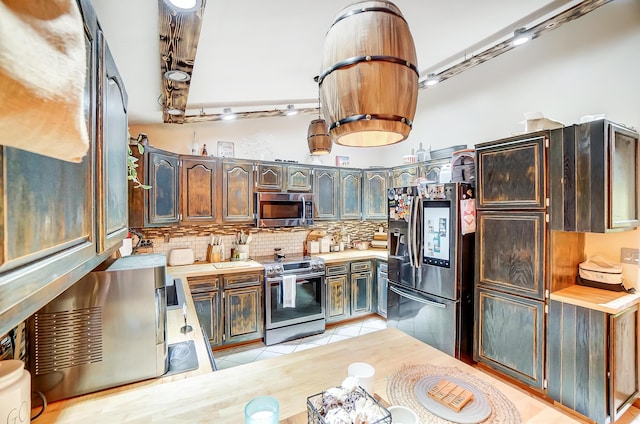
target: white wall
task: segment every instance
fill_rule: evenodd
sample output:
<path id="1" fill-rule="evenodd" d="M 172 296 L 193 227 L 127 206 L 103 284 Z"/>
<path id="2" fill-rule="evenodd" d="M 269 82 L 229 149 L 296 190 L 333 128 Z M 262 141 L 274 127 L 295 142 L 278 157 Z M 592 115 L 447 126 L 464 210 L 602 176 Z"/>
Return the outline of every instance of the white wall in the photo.
<path id="1" fill-rule="evenodd" d="M 524 129 L 524 112 L 541 111 L 548 117 L 568 124 L 577 123 L 582 115 L 600 113 L 619 123 L 640 127 L 640 80 L 637 76 L 640 71 L 640 0 L 616 0 L 575 21 L 566 24 L 533 41 L 429 89 L 420 91 L 414 127 L 408 140 L 395 146 L 363 149 L 334 146 L 331 154 L 321 159 L 322 163 L 335 164 L 335 155 L 349 155 L 351 165 L 358 167 L 377 165 L 392 166 L 401 164 L 402 157 L 421 142 L 435 149 L 460 144 L 472 145 L 505 137 Z M 207 142 L 209 153 L 218 140 L 235 142 L 236 157 L 271 160 L 278 158 L 311 163 L 306 140 L 307 128 L 314 115 L 299 115 L 291 117 L 255 119 L 182 125 L 166 124 L 141 126 L 131 125 L 131 133 L 147 132 L 152 145 L 182 153 L 189 153 L 193 130 L 197 130 L 200 146 Z"/>
<path id="2" fill-rule="evenodd" d="M 505 137 L 525 129 L 519 122 L 524 120 L 523 112 L 542 111 L 545 116 L 568 124 L 577 123 L 583 114 L 604 113 L 612 120 L 640 128 L 640 78 L 640 2 L 636 0 L 618 0 L 605 5 L 577 20 L 566 24 L 524 45 L 429 89 L 421 91 L 418 110 L 410 142 L 421 140 L 434 145 L 452 145 L 461 141 L 470 145 Z"/>
<path id="3" fill-rule="evenodd" d="M 640 0 L 616 0 L 575 21 L 567 23 L 535 40 L 427 90 L 421 90 L 413 130 L 408 140 L 395 146 L 365 149 L 347 148 L 335 145 L 331 155 L 322 159 L 322 163 L 333 164 L 335 155 L 351 156 L 351 165 L 358 167 L 377 165 L 393 166 L 401 163 L 402 157 L 421 142 L 435 149 L 460 144 L 472 145 L 509 136 L 524 129 L 524 112 L 538 111 L 567 125 L 578 122 L 582 115 L 602 113 L 615 122 L 640 128 Z M 131 126 L 131 133 L 147 132 L 152 145 L 182 153 L 189 153 L 193 130 L 197 129 L 201 147 L 204 142 L 213 147 L 217 140 L 234 141 L 237 157 L 268 160 L 278 158 L 310 163 L 306 142 L 307 125 L 313 117 L 305 116 L 187 125 Z M 640 248 L 640 229 L 621 235 L 587 235 L 585 255 L 600 253 L 618 262 L 620 247 Z M 625 279 L 640 289 L 640 266 L 625 266 Z"/>

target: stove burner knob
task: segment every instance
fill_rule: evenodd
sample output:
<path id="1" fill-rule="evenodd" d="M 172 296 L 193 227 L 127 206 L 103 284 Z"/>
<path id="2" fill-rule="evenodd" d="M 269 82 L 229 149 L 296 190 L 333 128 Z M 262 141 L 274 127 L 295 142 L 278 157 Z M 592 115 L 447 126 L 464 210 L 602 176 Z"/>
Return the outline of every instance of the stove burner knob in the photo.
<path id="1" fill-rule="evenodd" d="M 320 268 L 320 264 L 316 262 L 313 262 L 312 265 L 312 269 L 315 270 L 319 269 Z"/>
<path id="2" fill-rule="evenodd" d="M 274 270 L 272 266 L 268 266 L 266 269 L 266 273 L 269 275 L 273 274 Z"/>
<path id="3" fill-rule="evenodd" d="M 278 273 L 282 273 L 283 271 L 283 267 L 280 265 L 276 265 L 275 268 L 275 272 Z"/>

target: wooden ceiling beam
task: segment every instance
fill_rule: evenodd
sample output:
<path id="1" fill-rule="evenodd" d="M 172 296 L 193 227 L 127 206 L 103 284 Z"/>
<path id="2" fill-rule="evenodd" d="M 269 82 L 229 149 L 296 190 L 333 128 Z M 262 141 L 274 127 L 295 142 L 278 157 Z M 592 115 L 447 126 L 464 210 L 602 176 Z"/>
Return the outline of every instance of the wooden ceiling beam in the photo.
<path id="1" fill-rule="evenodd" d="M 207 0 L 202 0 L 199 8 L 193 11 L 180 11 L 171 6 L 164 0 L 158 0 L 159 12 L 159 26 L 161 69 L 161 82 L 162 86 L 161 101 L 163 109 L 163 123 L 183 123 L 191 80 L 205 7 Z M 176 70 L 184 72 L 189 75 L 189 80 L 182 82 L 173 81 L 164 77 L 165 71 Z M 181 111 L 176 115 L 168 113 L 168 110 Z"/>
<path id="2" fill-rule="evenodd" d="M 236 118 L 234 119 L 252 119 L 263 118 L 286 117 L 284 110 L 279 110 L 266 110 L 246 112 L 235 112 Z M 224 120 L 224 114 L 211 114 L 201 113 L 198 115 L 188 115 L 184 117 L 184 123 L 189 123 L 208 122 Z M 300 115 L 318 115 L 318 108 L 313 107 L 311 108 L 307 108 L 297 109 Z"/>

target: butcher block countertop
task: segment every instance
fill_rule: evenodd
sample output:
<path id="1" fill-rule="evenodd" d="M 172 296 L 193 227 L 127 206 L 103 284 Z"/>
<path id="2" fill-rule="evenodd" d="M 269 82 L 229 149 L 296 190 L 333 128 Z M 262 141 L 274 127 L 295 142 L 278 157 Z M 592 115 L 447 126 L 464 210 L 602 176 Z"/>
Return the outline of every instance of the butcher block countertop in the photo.
<path id="1" fill-rule="evenodd" d="M 165 384 L 131 388 L 93 398 L 83 397 L 53 404 L 44 415 L 37 419 L 38 423 L 173 423 L 243 423 L 243 408 L 248 401 L 256 396 L 271 395 L 279 401 L 281 423 L 306 423 L 306 398 L 340 384 L 346 376 L 348 365 L 356 360 L 371 363 L 376 369 L 375 394 L 388 403 L 386 388 L 389 377 L 406 365 L 425 364 L 436 366 L 455 367 L 487 382 L 503 393 L 517 408 L 524 423 L 575 423 L 576 421 L 548 404 L 534 398 L 530 395 L 447 355 L 396 329 L 387 329 L 317 347 Z"/>
<path id="2" fill-rule="evenodd" d="M 388 254 L 386 249 L 368 249 L 364 250 L 352 249 L 348 249 L 341 252 L 324 253 L 314 255 L 321 258 L 326 262 L 324 264 L 362 259 L 375 259 L 388 260 Z"/>
<path id="3" fill-rule="evenodd" d="M 215 275 L 255 271 L 264 271 L 264 266 L 258 262 L 253 260 L 246 261 L 228 262 L 217 263 L 199 262 L 191 265 L 171 266 L 167 266 L 167 273 L 176 278 L 181 278 L 189 276 Z M 387 260 L 388 256 L 386 249 L 367 249 L 365 250 L 351 249 L 339 252 L 315 254 L 314 256 L 321 258 L 327 263 L 331 263 L 355 260 L 376 259 Z"/>
<path id="4" fill-rule="evenodd" d="M 175 278 L 183 278 L 187 276 L 217 275 L 234 273 L 255 271 L 260 272 L 264 270 L 264 266 L 258 262 L 251 260 L 239 261 L 214 263 L 204 262 L 195 263 L 190 265 L 170 266 L 167 267 L 167 273 Z"/>
<path id="5" fill-rule="evenodd" d="M 583 286 L 578 285 L 574 285 L 550 294 L 550 299 L 607 313 L 616 314 L 631 306 L 640 302 L 640 294 L 636 293 L 632 294 L 624 292 L 618 292 Z"/>

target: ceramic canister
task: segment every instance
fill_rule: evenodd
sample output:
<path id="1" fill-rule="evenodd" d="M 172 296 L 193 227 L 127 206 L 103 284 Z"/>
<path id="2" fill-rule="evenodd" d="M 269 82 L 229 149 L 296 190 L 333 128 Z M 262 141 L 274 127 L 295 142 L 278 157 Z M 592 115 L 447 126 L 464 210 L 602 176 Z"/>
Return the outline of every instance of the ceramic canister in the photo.
<path id="1" fill-rule="evenodd" d="M 19 360 L 6 360 L 0 362 L 0 422 L 14 423 L 18 424 L 30 422 L 31 396 L 31 389 L 30 374 L 24 367 L 24 363 Z"/>

